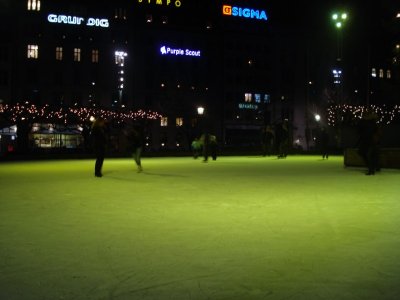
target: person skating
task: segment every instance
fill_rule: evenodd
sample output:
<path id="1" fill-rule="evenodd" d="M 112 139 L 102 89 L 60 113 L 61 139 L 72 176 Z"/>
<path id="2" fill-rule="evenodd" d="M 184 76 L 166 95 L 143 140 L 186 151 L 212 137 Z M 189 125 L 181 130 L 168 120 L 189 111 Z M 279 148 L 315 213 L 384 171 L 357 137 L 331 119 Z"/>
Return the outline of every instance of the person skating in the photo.
<path id="1" fill-rule="evenodd" d="M 328 159 L 329 155 L 329 135 L 327 130 L 324 126 L 323 128 L 322 126 L 319 139 L 320 146 L 320 150 L 322 155 L 322 159 Z"/>
<path id="2" fill-rule="evenodd" d="M 279 127 L 279 130 L 277 134 L 278 140 L 279 141 L 278 148 L 278 159 L 285 158 L 287 157 L 288 148 L 289 138 L 288 121 L 285 119 Z"/>
<path id="3" fill-rule="evenodd" d="M 210 154 L 213 160 L 215 161 L 217 158 L 217 150 L 218 146 L 217 139 L 215 135 L 210 135 L 209 144 L 209 148 Z"/>
<path id="4" fill-rule="evenodd" d="M 106 132 L 105 120 L 103 118 L 99 117 L 93 122 L 91 130 L 91 135 L 93 143 L 93 147 L 96 158 L 95 165 L 95 176 L 97 177 L 101 177 L 103 176 L 102 171 L 103 164 L 106 150 L 107 139 Z"/>
<path id="5" fill-rule="evenodd" d="M 379 150 L 381 134 L 380 128 L 377 123 L 377 116 L 375 112 L 371 111 L 367 111 L 362 119 L 360 121 L 359 130 L 358 153 L 363 159 L 367 167 L 366 175 L 374 175 L 376 171 L 380 171 L 379 160 Z"/>
<path id="6" fill-rule="evenodd" d="M 192 141 L 191 146 L 192 154 L 194 159 L 197 159 L 199 156 L 201 152 L 201 143 L 197 137 Z"/>
<path id="7" fill-rule="evenodd" d="M 200 139 L 201 145 L 202 143 L 203 158 L 203 162 L 208 162 L 208 158 L 210 154 L 210 134 L 206 132 L 204 133 L 203 133 Z"/>
<path id="8" fill-rule="evenodd" d="M 130 150 L 137 167 L 137 170 L 139 173 L 143 171 L 141 160 L 144 144 L 144 133 L 143 126 L 142 126 L 138 124 L 134 124 L 131 128 L 128 129 L 127 133 L 128 143 L 130 146 Z"/>
<path id="9" fill-rule="evenodd" d="M 269 125 L 262 127 L 261 138 L 262 152 L 262 156 L 264 156 L 264 158 L 267 154 L 269 157 L 272 153 L 272 149 L 274 140 L 274 132 L 271 126 Z"/>

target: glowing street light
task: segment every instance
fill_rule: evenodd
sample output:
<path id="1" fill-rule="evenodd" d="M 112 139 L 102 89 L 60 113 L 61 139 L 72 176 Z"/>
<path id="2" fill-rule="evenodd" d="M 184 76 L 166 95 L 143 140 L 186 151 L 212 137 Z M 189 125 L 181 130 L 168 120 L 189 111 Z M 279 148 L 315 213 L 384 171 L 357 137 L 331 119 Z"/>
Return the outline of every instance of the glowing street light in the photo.
<path id="1" fill-rule="evenodd" d="M 197 106 L 197 111 L 198 115 L 203 115 L 204 113 L 204 107 L 200 106 L 198 108 Z"/>
<path id="2" fill-rule="evenodd" d="M 344 23 L 347 19 L 347 13 L 335 13 L 332 15 L 332 19 L 335 23 L 335 25 L 338 29 L 342 28 L 342 27 Z"/>
<path id="3" fill-rule="evenodd" d="M 338 60 L 342 59 L 341 58 L 341 37 L 341 30 L 343 27 L 345 23 L 348 18 L 348 14 L 346 12 L 342 12 L 340 13 L 333 13 L 332 15 L 332 19 L 335 25 L 335 26 L 338 30 Z"/>
<path id="4" fill-rule="evenodd" d="M 332 14 L 332 19 L 334 23 L 337 30 L 337 63 L 336 68 L 337 69 L 333 70 L 334 82 L 336 86 L 338 93 L 338 98 L 339 102 L 342 102 L 343 94 L 342 74 L 343 70 L 342 59 L 342 47 L 343 49 L 342 43 L 343 45 L 342 37 L 343 33 L 342 33 L 345 22 L 348 20 L 348 14 L 345 12 L 336 12 Z"/>
<path id="5" fill-rule="evenodd" d="M 334 21 L 335 25 L 335 26 L 338 30 L 338 55 L 337 59 L 339 62 L 342 58 L 342 35 L 341 30 L 343 27 L 345 23 L 348 18 L 348 14 L 346 12 L 342 12 L 340 13 L 336 13 L 332 14 L 332 20 Z"/>

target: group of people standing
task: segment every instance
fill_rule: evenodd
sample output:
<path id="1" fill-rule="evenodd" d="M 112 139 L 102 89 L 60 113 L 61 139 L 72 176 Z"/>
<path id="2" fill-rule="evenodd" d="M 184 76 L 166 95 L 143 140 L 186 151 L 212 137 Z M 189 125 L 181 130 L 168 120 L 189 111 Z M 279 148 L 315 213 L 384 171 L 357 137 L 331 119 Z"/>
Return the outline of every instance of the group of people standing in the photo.
<path id="1" fill-rule="evenodd" d="M 277 158 L 279 159 L 286 158 L 288 153 L 289 143 L 289 135 L 288 120 L 285 119 L 282 123 L 276 125 L 274 129 L 271 125 L 267 125 L 262 128 L 261 132 L 261 136 L 262 156 L 271 156 L 274 150 L 275 145 L 277 152 Z"/>
<path id="2" fill-rule="evenodd" d="M 287 118 L 284 121 L 280 123 L 273 126 L 269 125 L 263 126 L 261 130 L 261 136 L 262 156 L 270 156 L 274 153 L 277 153 L 277 159 L 287 158 L 290 143 L 289 124 Z M 322 155 L 322 159 L 328 159 L 329 155 L 329 145 L 330 139 L 328 131 L 326 127 L 320 127 L 315 137 L 316 147 L 315 149 Z"/>
<path id="3" fill-rule="evenodd" d="M 106 120 L 100 117 L 93 122 L 91 129 L 91 136 L 94 153 L 96 158 L 95 163 L 95 177 L 103 177 L 102 169 L 106 151 L 108 139 Z M 123 131 L 123 133 L 127 141 L 127 149 L 129 153 L 131 153 L 137 167 L 139 173 L 143 171 L 141 159 L 145 143 L 144 125 L 137 123 L 127 123 Z M 191 145 L 193 156 L 197 159 L 201 154 L 203 157 L 203 162 L 208 162 L 208 158 L 211 156 L 212 160 L 217 160 L 217 139 L 215 135 L 205 132 L 198 138 L 194 139 Z"/>
<path id="4" fill-rule="evenodd" d="M 380 170 L 379 161 L 379 150 L 381 135 L 381 130 L 377 122 L 377 115 L 373 112 L 367 112 L 360 121 L 359 126 L 359 139 L 357 143 L 358 152 L 364 161 L 368 169 L 366 175 L 373 175 Z M 262 128 L 261 134 L 262 156 L 272 155 L 275 145 L 278 153 L 277 159 L 286 158 L 289 146 L 289 136 L 288 121 L 284 120 L 282 123 L 275 126 L 275 131 L 271 125 L 267 125 Z M 95 165 L 95 177 L 103 177 L 102 170 L 106 150 L 107 140 L 107 130 L 106 121 L 100 117 L 93 122 L 91 129 L 91 134 L 94 152 L 96 158 Z M 123 132 L 128 142 L 128 150 L 132 155 L 139 173 L 143 171 L 141 160 L 144 144 L 144 128 L 141 124 L 135 123 L 129 123 L 125 128 Z M 217 140 L 215 135 L 205 132 L 199 138 L 195 138 L 191 145 L 192 152 L 195 159 L 202 155 L 203 157 L 203 162 L 207 162 L 210 155 L 214 161 L 217 159 Z M 329 136 L 326 128 L 320 128 L 319 144 L 323 159 L 328 159 Z"/>
<path id="5" fill-rule="evenodd" d="M 208 159 L 210 155 L 214 161 L 215 160 L 217 159 L 217 146 L 218 148 L 217 140 L 216 136 L 209 133 L 204 133 L 199 137 L 201 138 L 196 138 L 192 141 L 191 146 L 192 152 L 195 159 L 202 155 L 203 157 L 203 162 L 208 162 Z"/>

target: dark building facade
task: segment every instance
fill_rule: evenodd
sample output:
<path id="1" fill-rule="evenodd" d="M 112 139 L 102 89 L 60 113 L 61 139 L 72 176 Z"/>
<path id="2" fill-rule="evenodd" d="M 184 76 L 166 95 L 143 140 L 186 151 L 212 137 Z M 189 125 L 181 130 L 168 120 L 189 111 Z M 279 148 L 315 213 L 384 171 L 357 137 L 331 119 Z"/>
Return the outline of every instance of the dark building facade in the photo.
<path id="1" fill-rule="evenodd" d="M 156 112 L 160 117 L 148 121 L 148 148 L 157 151 L 161 149 L 188 150 L 192 139 L 207 130 L 216 135 L 222 147 L 258 147 L 260 128 L 266 124 L 277 124 L 287 119 L 290 125 L 291 141 L 294 147 L 306 149 L 309 145 L 305 138 L 308 128 L 316 125 L 310 119 L 316 105 L 321 110 L 321 101 L 317 99 L 328 84 L 330 74 L 318 75 L 317 55 L 313 55 L 313 41 L 305 26 L 293 26 L 274 16 L 281 14 L 285 8 L 258 1 L 165 0 L 103 1 L 69 1 L 21 0 L 1 2 L 2 33 L 3 37 L 0 46 L 0 104 L 10 106 L 23 103 L 40 107 L 49 106 L 55 110 L 71 108 L 103 109 L 111 112 L 110 119 L 114 118 L 114 134 L 117 140 L 124 118 L 120 120 L 111 113 L 135 112 L 140 110 Z M 70 129 L 69 138 L 53 136 L 53 142 L 26 142 L 26 148 L 44 147 L 55 148 L 68 144 L 72 148 L 79 147 L 85 126 L 81 119 L 63 123 Z M 34 138 L 32 134 L 53 134 L 63 131 L 58 124 L 43 124 L 32 121 L 27 127 L 27 137 Z M 23 126 L 19 124 L 18 139 L 22 138 Z M 197 107 L 204 107 L 204 114 L 198 114 Z M 13 124 L 6 124 L 3 119 L 3 128 Z"/>

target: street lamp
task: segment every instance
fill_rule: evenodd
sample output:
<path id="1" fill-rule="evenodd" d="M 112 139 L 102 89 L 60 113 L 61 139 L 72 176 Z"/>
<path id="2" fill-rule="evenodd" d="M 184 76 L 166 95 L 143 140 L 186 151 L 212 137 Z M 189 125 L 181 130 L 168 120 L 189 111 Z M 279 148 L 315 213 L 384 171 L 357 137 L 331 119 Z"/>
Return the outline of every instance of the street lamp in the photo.
<path id="1" fill-rule="evenodd" d="M 334 13 L 332 16 L 332 19 L 336 22 L 336 26 L 337 28 L 341 28 L 343 24 L 343 23 L 347 18 L 347 13 L 343 13 L 339 14 L 338 13 Z"/>
<path id="2" fill-rule="evenodd" d="M 204 122 L 203 117 L 205 110 L 206 109 L 202 106 L 199 106 L 195 109 L 197 110 L 197 116 L 195 126 L 196 124 L 195 131 L 195 137 L 200 137 L 201 134 L 204 130 Z"/>
<path id="3" fill-rule="evenodd" d="M 348 18 L 348 14 L 345 12 L 337 12 L 332 14 L 332 19 L 334 23 L 337 30 L 337 51 L 336 66 L 333 71 L 334 81 L 338 94 L 338 99 L 341 104 L 343 101 L 343 79 L 342 81 L 343 76 L 342 71 L 343 73 L 342 50 L 342 29 L 344 25 Z"/>
<path id="4" fill-rule="evenodd" d="M 341 30 L 343 27 L 345 23 L 348 18 L 348 16 L 346 12 L 339 12 L 341 13 L 336 13 L 332 14 L 332 20 L 334 21 L 335 25 L 335 26 L 338 30 L 338 55 L 337 59 L 339 62 L 342 58 L 342 35 Z"/>
<path id="5" fill-rule="evenodd" d="M 203 115 L 204 113 L 204 107 L 200 106 L 198 108 L 197 106 L 197 111 L 198 115 Z"/>

